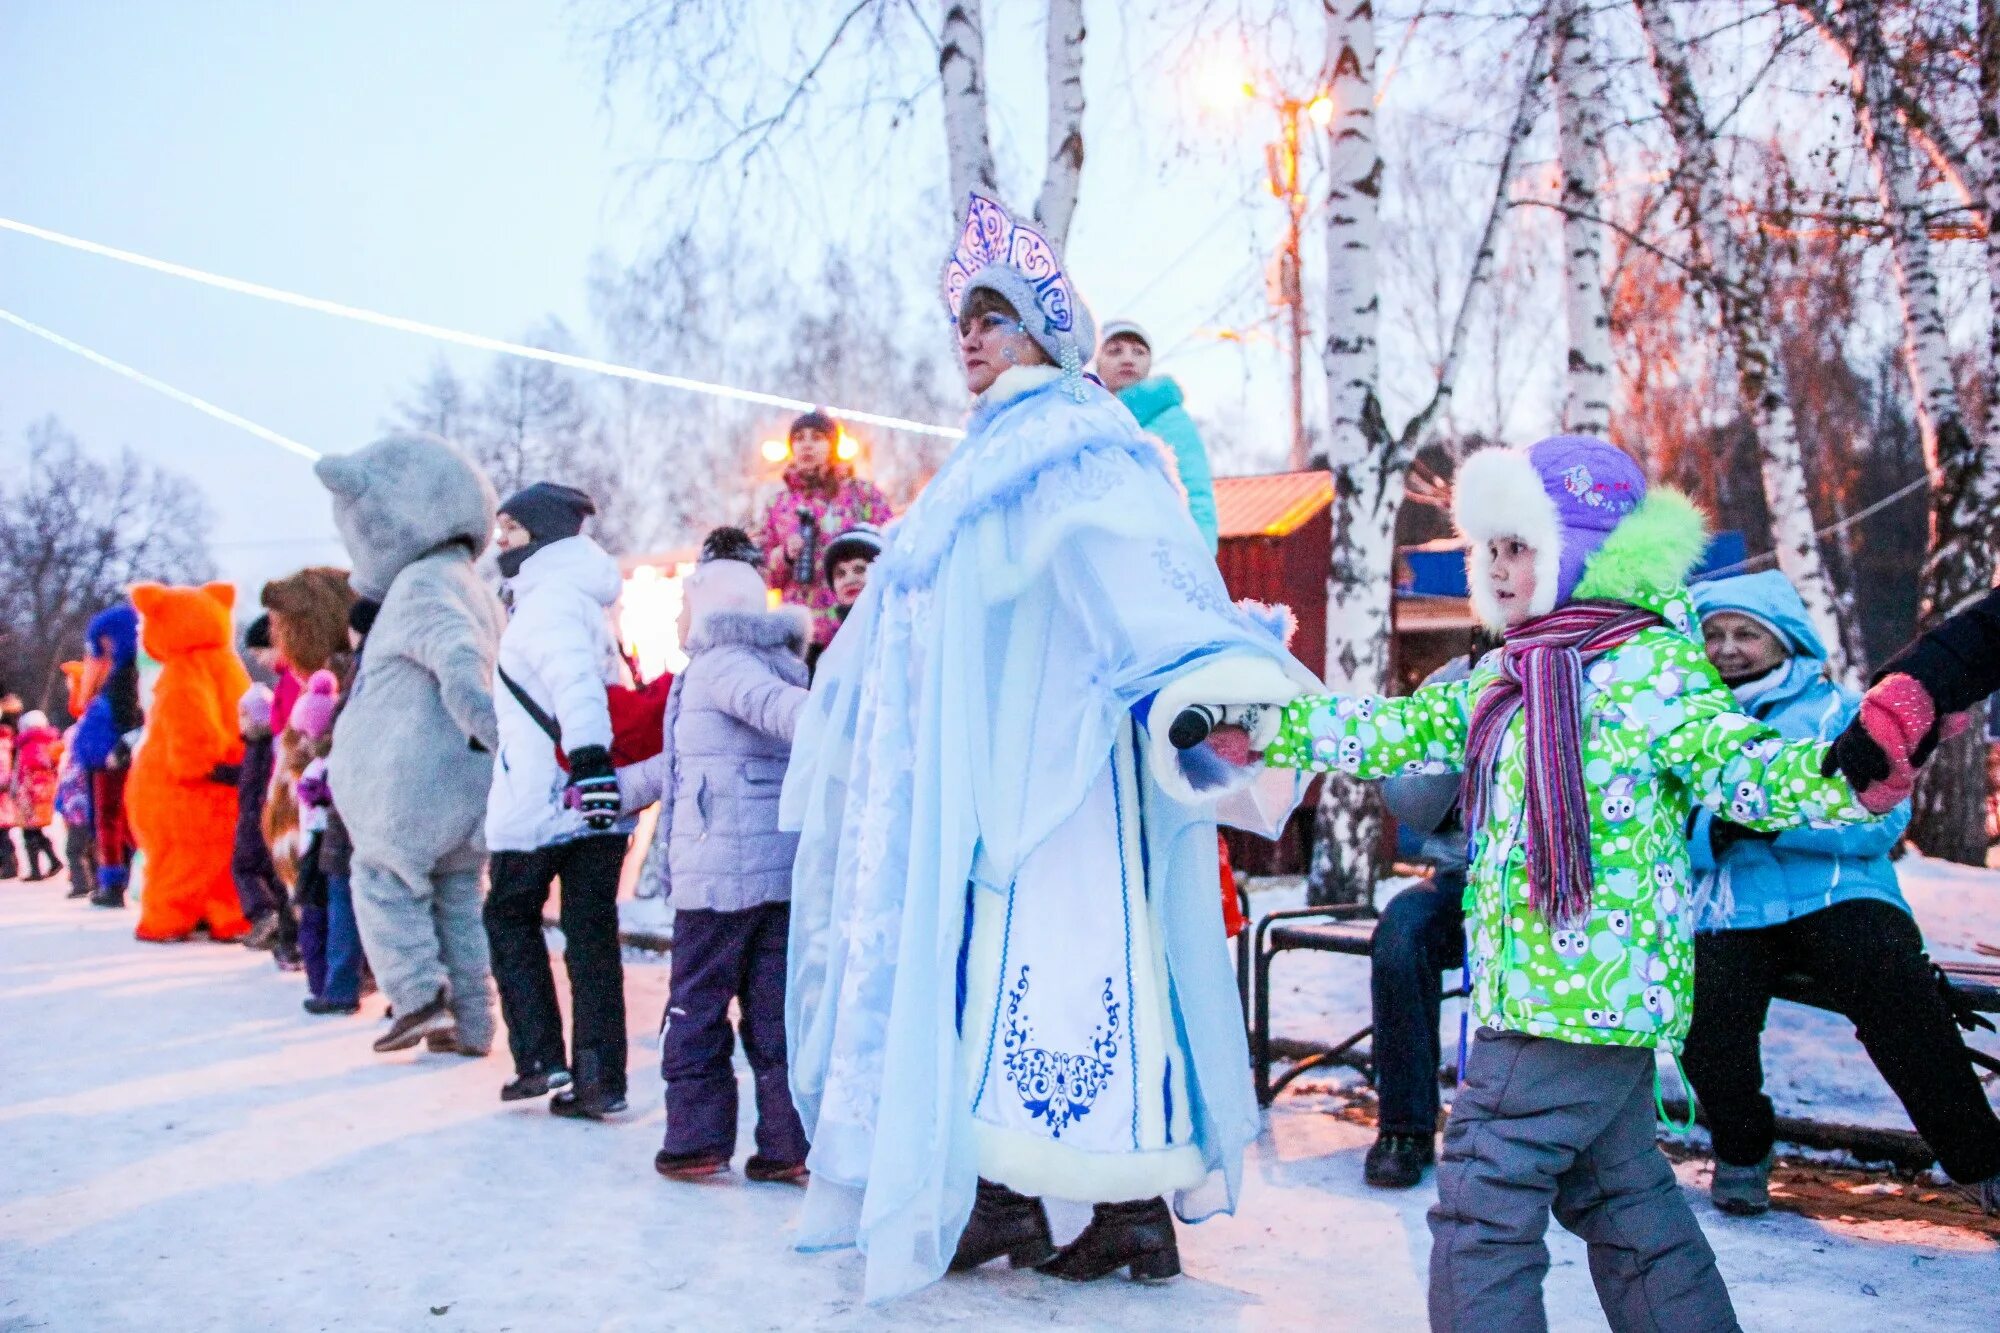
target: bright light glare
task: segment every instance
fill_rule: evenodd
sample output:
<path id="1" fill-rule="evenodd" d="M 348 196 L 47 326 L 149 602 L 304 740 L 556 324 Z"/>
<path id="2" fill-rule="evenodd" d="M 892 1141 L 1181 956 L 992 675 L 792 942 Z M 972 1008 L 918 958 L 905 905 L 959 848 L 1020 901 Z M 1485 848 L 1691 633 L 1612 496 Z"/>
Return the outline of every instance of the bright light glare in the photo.
<path id="1" fill-rule="evenodd" d="M 1322 94 L 1311 101 L 1307 106 L 1307 113 L 1314 123 L 1322 127 L 1329 125 L 1334 118 L 1337 109 L 1334 101 L 1330 96 Z"/>
<path id="2" fill-rule="evenodd" d="M 619 637 L 628 652 L 638 661 L 642 673 L 649 681 L 664 672 L 680 672 L 688 661 L 678 642 L 678 621 L 683 595 L 683 579 L 694 568 L 690 562 L 672 566 L 640 565 L 624 581 L 617 614 Z"/>
<path id="3" fill-rule="evenodd" d="M 1208 60 L 1195 80 L 1198 100 L 1210 111 L 1228 111 L 1246 98 L 1255 99 L 1259 90 L 1240 59 L 1218 54 Z"/>
<path id="4" fill-rule="evenodd" d="M 835 451 L 836 458 L 841 461 L 853 461 L 860 452 L 860 445 L 859 441 L 842 429 L 838 435 Z"/>
<path id="5" fill-rule="evenodd" d="M 763 458 L 770 463 L 782 463 L 790 456 L 790 448 L 788 440 L 777 438 L 763 440 L 760 447 Z"/>

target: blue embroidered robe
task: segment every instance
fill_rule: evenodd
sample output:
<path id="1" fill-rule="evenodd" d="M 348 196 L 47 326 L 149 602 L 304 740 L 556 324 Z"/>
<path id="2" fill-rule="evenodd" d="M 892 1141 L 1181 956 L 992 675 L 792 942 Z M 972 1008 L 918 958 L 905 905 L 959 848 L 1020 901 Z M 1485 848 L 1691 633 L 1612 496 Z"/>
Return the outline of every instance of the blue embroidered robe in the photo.
<path id="1" fill-rule="evenodd" d="M 1226 665 L 1281 682 L 1284 695 L 1315 685 L 1267 626 L 1231 603 L 1164 453 L 1110 394 L 1088 383 L 1082 403 L 1051 373 L 1014 368 L 976 406 L 965 440 L 892 532 L 866 592 L 823 659 L 795 739 L 780 821 L 802 835 L 794 875 L 787 1020 L 792 1091 L 813 1145 L 801 1248 L 863 1247 L 869 1300 L 905 1293 L 942 1275 L 968 1217 L 981 1167 L 997 1161 L 991 1133 L 973 1115 L 983 1072 L 999 1133 L 1052 1142 L 1096 1114 L 1090 1060 L 1117 1064 L 1136 1014 L 1156 1087 L 1142 1090 L 1132 1061 L 1118 1118 L 1149 1117 L 1131 1148 L 1170 1148 L 1170 1172 L 1136 1171 L 1125 1184 L 1172 1186 L 1178 1212 L 1189 1221 L 1234 1206 L 1244 1146 L 1258 1131 L 1243 1025 L 1221 922 L 1213 806 L 1161 773 L 1173 752 L 1133 719 L 1133 707 Z M 1093 930 L 1120 921 L 1116 950 L 1084 949 L 1072 968 L 1050 938 L 1071 928 L 1050 906 L 1045 871 L 1064 837 L 1093 852 L 1067 891 L 1098 896 Z M 1034 940 L 1005 930 L 1009 894 L 1039 884 Z M 1042 960 L 1027 976 L 995 962 L 997 942 Z M 1059 1009 L 1036 1009 L 1029 995 L 1066 995 Z M 1289 774 L 1279 804 L 1287 811 L 1298 790 Z M 1117 1155 L 1100 1135 L 1086 1149 Z"/>

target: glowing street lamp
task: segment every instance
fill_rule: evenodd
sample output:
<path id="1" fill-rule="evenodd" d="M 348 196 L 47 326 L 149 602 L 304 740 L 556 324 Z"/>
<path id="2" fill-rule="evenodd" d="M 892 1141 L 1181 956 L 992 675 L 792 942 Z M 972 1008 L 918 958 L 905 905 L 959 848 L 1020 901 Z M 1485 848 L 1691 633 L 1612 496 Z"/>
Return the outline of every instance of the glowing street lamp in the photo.
<path id="1" fill-rule="evenodd" d="M 767 463 L 776 464 L 785 462 L 790 457 L 790 446 L 787 440 L 780 438 L 768 438 L 763 441 L 760 447 L 761 454 Z"/>

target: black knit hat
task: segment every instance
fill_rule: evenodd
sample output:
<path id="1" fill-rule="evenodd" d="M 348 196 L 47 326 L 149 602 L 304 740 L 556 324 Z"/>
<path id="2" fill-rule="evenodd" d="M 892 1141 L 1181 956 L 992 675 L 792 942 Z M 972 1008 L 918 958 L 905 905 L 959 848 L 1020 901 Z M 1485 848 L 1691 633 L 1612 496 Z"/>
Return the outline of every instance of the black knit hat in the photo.
<path id="1" fill-rule="evenodd" d="M 824 556 L 823 571 L 826 581 L 831 585 L 835 567 L 840 563 L 858 558 L 865 558 L 871 562 L 881 555 L 885 542 L 880 530 L 873 525 L 861 524 L 845 530 L 828 545 Z"/>
<path id="2" fill-rule="evenodd" d="M 271 649 L 272 645 L 269 617 L 267 613 L 258 615 L 246 628 L 244 641 L 246 649 L 255 650 Z"/>
<path id="3" fill-rule="evenodd" d="M 718 560 L 734 560 L 761 567 L 763 557 L 759 548 L 743 529 L 731 526 L 723 526 L 711 530 L 704 539 L 698 561 L 703 564 Z"/>
<path id="4" fill-rule="evenodd" d="M 532 484 L 517 492 L 499 506 L 499 512 L 510 516 L 524 528 L 537 543 L 546 543 L 579 535 L 586 518 L 597 512 L 595 503 L 588 494 L 575 487 L 545 481 Z"/>
<path id="5" fill-rule="evenodd" d="M 839 430 L 838 424 L 822 410 L 815 409 L 796 418 L 789 427 L 787 440 L 795 440 L 802 431 L 811 430 L 825 436 L 830 440 L 837 437 Z"/>

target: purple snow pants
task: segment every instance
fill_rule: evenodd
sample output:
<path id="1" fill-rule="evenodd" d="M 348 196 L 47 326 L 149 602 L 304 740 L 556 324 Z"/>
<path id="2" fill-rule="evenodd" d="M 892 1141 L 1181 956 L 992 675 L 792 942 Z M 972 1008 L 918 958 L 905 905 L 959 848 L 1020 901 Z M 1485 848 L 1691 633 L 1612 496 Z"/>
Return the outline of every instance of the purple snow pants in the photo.
<path id="1" fill-rule="evenodd" d="M 662 1048 L 662 1072 L 667 1084 L 665 1151 L 674 1155 L 713 1151 L 733 1154 L 737 1137 L 738 1088 L 731 1061 L 735 1038 L 728 1015 L 732 998 L 739 1003 L 741 1041 L 753 1076 L 758 1117 L 755 1136 L 758 1155 L 777 1163 L 803 1162 L 809 1146 L 789 1093 L 785 1043 L 785 987 L 789 904 L 780 901 L 741 911 L 681 910 L 675 914 L 670 989 Z"/>

